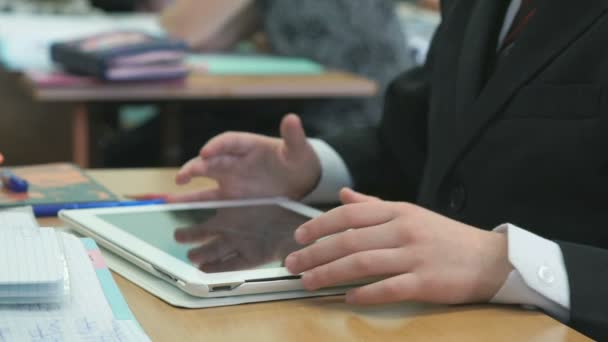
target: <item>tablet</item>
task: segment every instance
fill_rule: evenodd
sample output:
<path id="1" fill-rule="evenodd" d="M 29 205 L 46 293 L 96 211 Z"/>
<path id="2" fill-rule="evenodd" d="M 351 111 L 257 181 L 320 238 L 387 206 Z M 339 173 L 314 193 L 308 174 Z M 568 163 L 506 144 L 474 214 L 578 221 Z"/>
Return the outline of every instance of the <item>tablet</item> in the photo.
<path id="1" fill-rule="evenodd" d="M 282 198 L 267 199 L 176 204 L 134 207 L 124 207 L 61 211 L 59 216 L 81 234 L 94 238 L 99 244 L 147 271 L 167 281 L 192 295 L 203 297 L 215 297 L 298 290 L 303 289 L 298 275 L 292 275 L 283 266 L 286 256 L 302 247 L 295 242 L 293 236 L 295 229 L 308 220 L 321 214 L 319 210 Z"/>

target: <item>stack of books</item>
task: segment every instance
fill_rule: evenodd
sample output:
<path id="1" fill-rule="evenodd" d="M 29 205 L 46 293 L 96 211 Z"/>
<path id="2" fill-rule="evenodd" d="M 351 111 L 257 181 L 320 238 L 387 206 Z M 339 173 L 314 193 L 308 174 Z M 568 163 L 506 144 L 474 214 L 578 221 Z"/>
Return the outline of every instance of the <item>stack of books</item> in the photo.
<path id="1" fill-rule="evenodd" d="M 188 73 L 188 68 L 183 61 L 187 52 L 187 45 L 180 41 L 167 38 L 161 38 L 140 32 L 130 31 L 120 31 L 100 34 L 80 39 L 52 44 L 51 49 L 51 59 L 67 72 L 85 76 L 91 76 L 104 81 L 132 81 L 171 80 L 184 78 Z"/>

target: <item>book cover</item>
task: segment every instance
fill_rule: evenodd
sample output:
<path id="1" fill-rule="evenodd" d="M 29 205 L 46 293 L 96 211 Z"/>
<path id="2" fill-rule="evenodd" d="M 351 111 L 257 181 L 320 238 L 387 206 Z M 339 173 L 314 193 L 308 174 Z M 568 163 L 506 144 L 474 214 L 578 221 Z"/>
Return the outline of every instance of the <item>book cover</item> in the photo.
<path id="1" fill-rule="evenodd" d="M 118 200 L 117 196 L 91 178 L 81 169 L 73 164 L 63 163 L 58 163 L 54 164 L 49 164 L 29 166 L 10 168 L 10 171 L 29 182 L 29 191 L 26 193 L 13 193 L 4 189 L 0 189 L 0 207 L 24 206 L 40 204 L 61 203 L 73 203 L 103 201 L 113 201 Z"/>
<path id="2" fill-rule="evenodd" d="M 93 76 L 103 80 L 118 81 L 130 81 L 148 79 L 159 79 L 180 78 L 185 76 L 189 70 L 181 63 L 188 48 L 183 42 L 166 38 L 156 37 L 141 32 L 123 31 L 100 34 L 76 40 L 51 44 L 51 57 L 53 61 L 63 66 L 65 70 L 78 74 Z"/>

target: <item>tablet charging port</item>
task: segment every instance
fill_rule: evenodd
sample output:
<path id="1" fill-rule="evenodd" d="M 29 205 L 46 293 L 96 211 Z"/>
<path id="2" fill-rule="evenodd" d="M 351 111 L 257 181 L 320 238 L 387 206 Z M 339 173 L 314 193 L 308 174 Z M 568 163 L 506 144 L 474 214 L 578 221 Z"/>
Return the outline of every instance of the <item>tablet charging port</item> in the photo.
<path id="1" fill-rule="evenodd" d="M 210 286 L 211 292 L 215 292 L 228 291 L 232 290 L 240 285 L 239 283 L 235 284 L 228 284 L 214 285 Z"/>

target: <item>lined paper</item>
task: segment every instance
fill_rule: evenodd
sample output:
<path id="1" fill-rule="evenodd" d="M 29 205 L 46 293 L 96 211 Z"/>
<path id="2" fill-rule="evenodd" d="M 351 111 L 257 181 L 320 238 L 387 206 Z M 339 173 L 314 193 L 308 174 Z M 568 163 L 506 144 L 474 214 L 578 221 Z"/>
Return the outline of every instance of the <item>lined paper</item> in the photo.
<path id="1" fill-rule="evenodd" d="M 33 231 L 37 231 L 39 228 L 31 207 L 19 207 L 17 208 L 13 208 L 7 209 L 0 211 L 0 230 L 4 231 L 9 230 L 26 231 L 24 230 Z"/>
<path id="2" fill-rule="evenodd" d="M 10 318 L 0 319 L 0 342 L 17 341 L 29 342 L 74 341 L 99 342 L 148 342 L 150 340 L 137 325 L 134 321 L 125 321 L 97 319 L 93 317 L 84 316 L 69 318 L 39 318 L 35 319 L 19 318 Z"/>
<path id="3" fill-rule="evenodd" d="M 63 281 L 65 264 L 62 251 L 59 246 L 56 231 L 48 228 L 29 233 L 22 233 L 10 231 L 4 231 L 0 229 L 0 265 L 4 265 L 0 269 L 0 286 L 17 284 L 21 285 L 30 284 L 47 284 L 61 282 Z"/>
<path id="4" fill-rule="evenodd" d="M 16 301 L 20 299 L 35 298 L 39 300 L 58 301 L 64 294 L 64 278 L 66 274 L 66 264 L 59 243 L 56 231 L 52 229 L 39 229 L 34 231 L 27 229 L 17 230 L 0 228 L 0 278 L 0 302 Z"/>
<path id="5" fill-rule="evenodd" d="M 0 305 L 0 320 L 10 317 L 21 317 L 28 318 L 32 317 L 49 318 L 66 318 L 78 316 L 92 316 L 107 320 L 113 317 L 110 306 L 106 299 L 100 284 L 84 246 L 78 238 L 69 234 L 58 232 L 58 236 L 64 247 L 65 258 L 69 272 L 69 295 L 60 303 L 52 303 L 21 305 Z"/>
<path id="6" fill-rule="evenodd" d="M 67 275 L 67 267 L 62 249 L 55 230 L 51 229 L 40 229 L 33 214 L 32 207 L 20 207 L 0 211 L 0 266 L 0 303 L 59 302 L 65 294 L 68 289 L 65 282 Z"/>

